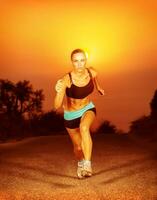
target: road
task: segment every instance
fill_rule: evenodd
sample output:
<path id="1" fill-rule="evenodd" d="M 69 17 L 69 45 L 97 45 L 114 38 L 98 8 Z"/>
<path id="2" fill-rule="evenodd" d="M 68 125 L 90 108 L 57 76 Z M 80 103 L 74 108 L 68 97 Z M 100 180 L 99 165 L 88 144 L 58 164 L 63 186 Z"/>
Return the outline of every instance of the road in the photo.
<path id="1" fill-rule="evenodd" d="M 101 135 L 93 136 L 93 150 L 92 165 L 94 173 L 92 177 L 81 180 L 77 179 L 76 174 L 76 161 L 74 157 L 71 141 L 69 137 L 65 135 L 66 136 L 44 136 L 24 139 L 24 140 L 16 142 L 11 142 L 0 144 L 0 200 L 65 200 L 69 199 L 76 200 L 157 200 L 157 143 L 154 141 L 144 142 L 131 137 L 120 135 Z"/>

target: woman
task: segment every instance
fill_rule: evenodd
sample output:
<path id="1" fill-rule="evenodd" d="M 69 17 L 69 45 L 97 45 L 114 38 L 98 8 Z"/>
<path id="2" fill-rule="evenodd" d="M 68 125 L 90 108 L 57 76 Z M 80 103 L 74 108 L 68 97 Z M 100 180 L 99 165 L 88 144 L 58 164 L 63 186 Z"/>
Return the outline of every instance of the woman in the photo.
<path id="1" fill-rule="evenodd" d="M 54 101 L 54 107 L 56 111 L 62 104 L 65 93 L 66 95 L 65 102 L 63 106 L 64 110 L 64 121 L 65 127 L 72 141 L 74 148 L 74 152 L 76 157 L 78 161 L 77 170 L 77 174 L 78 178 L 82 178 L 91 176 L 92 174 L 91 158 L 92 154 L 92 139 L 90 133 L 90 128 L 94 120 L 96 113 L 96 109 L 92 101 L 90 101 L 90 94 L 93 92 L 95 84 L 97 90 L 99 91 L 101 95 L 104 95 L 104 91 L 99 85 L 97 79 L 97 72 L 92 68 L 87 68 L 86 66 L 87 58 L 85 52 L 81 49 L 75 49 L 71 54 L 71 61 L 73 66 L 73 70 L 69 73 L 66 74 L 63 78 L 58 80 L 55 86 L 56 94 Z"/>

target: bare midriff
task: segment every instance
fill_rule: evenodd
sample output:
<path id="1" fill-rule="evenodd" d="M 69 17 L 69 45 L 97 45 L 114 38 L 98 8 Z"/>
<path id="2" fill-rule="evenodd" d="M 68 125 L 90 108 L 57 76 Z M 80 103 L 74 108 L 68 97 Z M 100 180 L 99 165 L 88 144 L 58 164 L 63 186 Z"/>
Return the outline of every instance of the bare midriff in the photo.
<path id="1" fill-rule="evenodd" d="M 64 110 L 69 111 L 73 111 L 78 110 L 82 108 L 87 105 L 90 101 L 89 97 L 89 96 L 82 99 L 76 99 L 67 97 L 66 100 L 66 101 L 63 107 L 64 107 Z"/>

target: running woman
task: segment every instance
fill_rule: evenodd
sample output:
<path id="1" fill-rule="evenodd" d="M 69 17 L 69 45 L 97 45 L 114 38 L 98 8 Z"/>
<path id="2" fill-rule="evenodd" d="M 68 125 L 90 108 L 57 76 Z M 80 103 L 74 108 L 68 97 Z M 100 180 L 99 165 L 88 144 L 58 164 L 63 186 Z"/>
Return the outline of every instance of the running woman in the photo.
<path id="1" fill-rule="evenodd" d="M 64 121 L 65 127 L 70 137 L 73 144 L 74 149 L 74 153 L 78 162 L 77 165 L 77 175 L 79 179 L 92 176 L 92 167 L 91 163 L 92 153 L 92 140 L 90 132 L 90 128 L 94 120 L 96 113 L 96 109 L 94 103 L 90 100 L 90 95 L 93 91 L 95 86 L 98 92 L 102 95 L 104 95 L 104 90 L 100 86 L 97 79 L 97 74 L 96 70 L 91 67 L 86 67 L 87 57 L 85 51 L 81 49 L 75 49 L 71 54 L 71 60 L 73 68 L 69 73 L 65 74 L 62 78 L 58 80 L 55 86 L 56 94 L 54 100 L 54 109 L 56 110 L 63 105 L 64 115 Z M 63 104 L 63 100 L 66 94 L 65 100 Z"/>

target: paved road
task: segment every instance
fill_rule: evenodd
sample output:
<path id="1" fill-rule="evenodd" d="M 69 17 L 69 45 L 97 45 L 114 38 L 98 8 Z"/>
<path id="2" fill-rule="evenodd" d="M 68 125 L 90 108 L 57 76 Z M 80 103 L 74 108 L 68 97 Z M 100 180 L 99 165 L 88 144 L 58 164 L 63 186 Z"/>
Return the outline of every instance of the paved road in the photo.
<path id="1" fill-rule="evenodd" d="M 65 200 L 69 199 L 76 200 L 135 200 L 157 200 L 157 146 L 154 141 L 149 142 L 149 145 L 138 140 L 124 136 L 100 135 L 98 136 L 93 136 L 93 168 L 94 174 L 91 178 L 87 178 L 83 180 L 78 180 L 76 177 L 76 160 L 74 159 L 71 141 L 68 136 L 53 136 L 32 138 L 26 139 L 22 141 L 11 143 L 0 144 L 0 200 Z"/>

